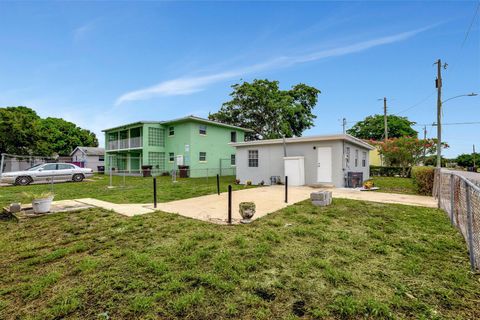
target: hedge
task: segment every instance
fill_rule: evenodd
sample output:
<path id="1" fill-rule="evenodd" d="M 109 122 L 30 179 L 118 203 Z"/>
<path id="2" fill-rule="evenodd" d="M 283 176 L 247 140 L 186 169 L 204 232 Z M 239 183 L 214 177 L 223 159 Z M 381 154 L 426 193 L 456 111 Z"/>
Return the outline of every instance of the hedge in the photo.
<path id="1" fill-rule="evenodd" d="M 432 195 L 434 182 L 435 168 L 433 167 L 428 167 L 424 166 L 422 167 L 412 167 L 412 177 L 415 185 L 419 194 L 428 195 Z"/>
<path id="2" fill-rule="evenodd" d="M 404 177 L 410 177 L 411 173 L 411 169 L 410 167 L 406 168 L 399 167 L 381 166 L 375 166 L 371 165 L 370 168 L 370 176 L 380 176 L 393 177 L 397 176 Z"/>

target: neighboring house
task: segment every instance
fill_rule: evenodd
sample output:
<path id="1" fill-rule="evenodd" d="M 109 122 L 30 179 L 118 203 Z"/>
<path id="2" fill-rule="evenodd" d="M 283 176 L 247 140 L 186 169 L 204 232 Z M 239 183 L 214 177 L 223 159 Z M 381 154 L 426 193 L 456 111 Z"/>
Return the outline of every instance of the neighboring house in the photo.
<path id="1" fill-rule="evenodd" d="M 81 167 L 93 169 L 94 172 L 97 172 L 99 168 L 97 167 L 104 167 L 105 152 L 105 148 L 91 147 L 83 147 L 79 146 L 74 149 L 70 155 L 71 157 L 71 162 Z"/>
<path id="2" fill-rule="evenodd" d="M 231 142 L 245 141 L 245 133 L 250 130 L 193 116 L 166 121 L 141 121 L 103 130 L 105 134 L 106 160 L 106 170 L 114 170 L 118 172 L 140 173 L 142 166 L 151 165 L 154 172 L 158 174 L 168 173 L 182 165 L 189 167 L 189 176 L 194 177 L 210 176 L 218 174 L 227 175 L 235 175 L 235 148 L 230 145 Z"/>
<path id="3" fill-rule="evenodd" d="M 236 143 L 231 144 L 236 148 L 237 178 L 242 184 L 249 180 L 254 184 L 260 184 L 263 180 L 264 184 L 271 184 L 277 177 L 284 183 L 284 177 L 289 176 L 289 185 L 332 185 L 336 187 L 344 187 L 353 182 L 357 186 L 369 178 L 369 152 L 373 147 L 361 140 L 349 135 L 327 135 L 321 136 L 300 137 L 283 139 L 262 140 Z M 286 149 L 286 157 L 284 157 Z"/>
<path id="4" fill-rule="evenodd" d="M 378 149 L 375 146 L 374 149 L 370 151 L 370 165 L 375 166 L 382 166 L 383 164 L 382 158 L 380 154 Z"/>

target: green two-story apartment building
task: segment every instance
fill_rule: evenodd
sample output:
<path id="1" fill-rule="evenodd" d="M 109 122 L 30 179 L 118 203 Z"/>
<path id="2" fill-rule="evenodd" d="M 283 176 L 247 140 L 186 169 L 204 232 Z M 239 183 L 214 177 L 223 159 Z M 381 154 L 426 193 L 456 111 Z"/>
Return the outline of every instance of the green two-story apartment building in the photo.
<path id="1" fill-rule="evenodd" d="M 140 173 L 142 166 L 151 166 L 154 174 L 169 173 L 180 166 L 188 166 L 189 176 L 194 177 L 210 176 L 218 174 L 235 174 L 235 148 L 229 145 L 232 142 L 241 142 L 245 140 L 245 132 L 250 130 L 193 116 L 166 121 L 141 121 L 103 130 L 105 134 L 105 170 L 133 174 Z"/>

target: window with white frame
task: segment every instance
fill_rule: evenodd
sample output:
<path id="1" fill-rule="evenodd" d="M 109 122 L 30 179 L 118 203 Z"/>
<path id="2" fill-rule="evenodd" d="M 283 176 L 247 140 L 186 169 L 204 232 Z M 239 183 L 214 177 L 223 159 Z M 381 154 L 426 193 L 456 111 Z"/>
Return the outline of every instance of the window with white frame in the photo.
<path id="1" fill-rule="evenodd" d="M 207 156 L 206 152 L 199 152 L 199 161 L 202 162 L 206 162 L 207 160 Z"/>
<path id="2" fill-rule="evenodd" d="M 237 165 L 236 164 L 236 155 L 234 154 L 232 154 L 230 159 L 232 167 L 233 166 Z"/>
<path id="3" fill-rule="evenodd" d="M 362 154 L 362 167 L 366 167 L 367 153 L 368 152 L 363 151 Z"/>
<path id="4" fill-rule="evenodd" d="M 169 162 L 174 162 L 175 158 L 175 156 L 173 152 L 170 152 L 169 155 Z"/>
<path id="5" fill-rule="evenodd" d="M 355 167 L 358 167 L 358 164 L 359 152 L 357 148 L 355 151 Z"/>
<path id="6" fill-rule="evenodd" d="M 346 165 L 348 166 L 350 163 L 350 147 L 346 147 L 345 156 Z"/>
<path id="7" fill-rule="evenodd" d="M 199 125 L 199 134 L 202 135 L 206 135 L 207 133 L 207 126 L 205 125 Z"/>
<path id="8" fill-rule="evenodd" d="M 170 127 L 169 128 L 169 136 L 173 136 L 175 134 L 175 130 L 173 126 L 172 126 Z"/>
<path id="9" fill-rule="evenodd" d="M 233 131 L 231 133 L 231 142 L 237 142 L 237 132 Z"/>
<path id="10" fill-rule="evenodd" d="M 258 157 L 258 150 L 248 150 L 248 166 L 251 167 L 258 167 L 258 162 L 259 164 Z"/>

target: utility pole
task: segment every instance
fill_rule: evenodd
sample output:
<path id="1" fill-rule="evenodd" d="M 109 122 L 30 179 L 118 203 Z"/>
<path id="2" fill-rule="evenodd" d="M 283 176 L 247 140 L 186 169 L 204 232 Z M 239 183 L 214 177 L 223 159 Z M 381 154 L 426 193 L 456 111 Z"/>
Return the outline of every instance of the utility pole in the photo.
<path id="1" fill-rule="evenodd" d="M 441 135 L 442 131 L 441 126 L 442 102 L 441 98 L 442 88 L 442 83 L 441 70 L 442 66 L 441 59 L 439 59 L 433 64 L 437 64 L 437 77 L 436 81 L 437 95 L 437 160 L 438 178 L 439 176 L 438 183 L 438 188 L 437 195 L 438 201 L 437 205 L 440 210 L 441 207 L 441 149 L 441 143 L 442 139 Z M 447 63 L 443 66 L 446 70 Z"/>
<path id="2" fill-rule="evenodd" d="M 343 130 L 343 134 L 347 133 L 346 132 L 346 125 L 347 123 L 346 118 L 343 118 L 342 122 Z"/>
<path id="3" fill-rule="evenodd" d="M 426 124 L 424 127 L 423 134 L 424 132 L 424 140 L 423 155 L 423 162 L 425 162 L 426 152 L 426 145 L 425 147 L 426 139 L 427 132 L 426 128 Z"/>
<path id="4" fill-rule="evenodd" d="M 475 171 L 476 166 L 476 162 L 475 155 L 476 157 L 475 150 L 475 144 L 473 144 L 473 166 Z"/>
<path id="5" fill-rule="evenodd" d="M 442 66 L 441 59 L 439 59 L 433 64 L 437 64 L 437 77 L 436 81 L 437 95 L 437 168 L 441 168 L 441 150 L 442 130 L 441 122 L 442 106 L 441 96 L 442 92 L 442 79 L 441 72 Z M 445 70 L 448 64 L 444 64 L 443 67 Z"/>
<path id="6" fill-rule="evenodd" d="M 388 131 L 387 114 L 387 98 L 385 97 L 383 98 L 384 104 L 384 129 L 385 131 L 384 136 L 386 142 L 388 139 Z"/>

